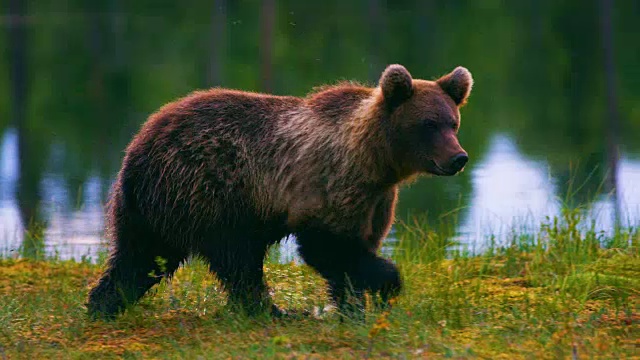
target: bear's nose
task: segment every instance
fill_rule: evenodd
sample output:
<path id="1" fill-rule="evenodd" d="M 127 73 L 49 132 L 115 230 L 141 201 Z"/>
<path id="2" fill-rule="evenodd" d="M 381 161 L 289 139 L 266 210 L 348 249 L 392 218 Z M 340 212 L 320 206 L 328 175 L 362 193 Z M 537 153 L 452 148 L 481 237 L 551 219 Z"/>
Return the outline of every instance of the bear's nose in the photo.
<path id="1" fill-rule="evenodd" d="M 449 164 L 450 162 L 450 169 L 455 172 L 459 172 L 465 166 L 468 161 L 468 157 L 467 153 L 459 153 L 451 158 Z"/>

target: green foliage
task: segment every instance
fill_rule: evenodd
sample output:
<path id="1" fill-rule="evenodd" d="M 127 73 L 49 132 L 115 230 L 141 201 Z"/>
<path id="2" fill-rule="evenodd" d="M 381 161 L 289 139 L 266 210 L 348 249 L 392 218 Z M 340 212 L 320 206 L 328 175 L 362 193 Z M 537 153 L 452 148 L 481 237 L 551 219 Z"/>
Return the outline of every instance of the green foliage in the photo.
<path id="1" fill-rule="evenodd" d="M 273 92 L 278 94 L 305 95 L 312 87 L 345 79 L 374 83 L 387 63 L 404 63 L 417 78 L 434 78 L 461 64 L 470 68 L 477 83 L 469 105 L 464 108 L 461 141 L 472 157 L 468 170 L 473 170 L 485 153 L 492 135 L 503 133 L 513 136 L 527 157 L 542 158 L 550 163 L 551 174 L 557 181 L 560 198 L 567 192 L 569 162 L 586 161 L 581 177 L 598 168 L 589 184 L 602 183 L 606 125 L 603 85 L 603 70 L 598 25 L 600 13 L 596 5 L 572 1 L 560 4 L 547 0 L 530 3 L 512 2 L 412 3 L 402 2 L 330 1 L 319 4 L 292 1 L 276 2 L 274 36 L 270 61 L 261 59 L 262 12 L 253 11 L 263 5 L 258 0 L 195 2 L 186 7 L 147 1 L 134 2 L 67 2 L 63 8 L 46 1 L 30 1 L 26 10 L 30 20 L 27 24 L 26 98 L 23 118 L 14 118 L 11 77 L 0 78 L 0 93 L 7 94 L 0 102 L 0 130 L 9 125 L 7 118 L 20 126 L 26 154 L 20 159 L 24 192 L 33 195 L 20 201 L 21 207 L 39 206 L 38 185 L 47 169 L 51 146 L 62 146 L 64 154 L 53 170 L 62 172 L 70 190 L 80 188 L 91 175 L 109 180 L 121 164 L 122 150 L 147 116 L 165 103 L 200 87 L 219 86 L 264 92 L 263 73 L 269 69 L 273 72 Z M 633 40 L 636 12 L 628 9 L 630 3 L 620 2 L 614 9 L 614 34 L 623 142 L 631 154 L 638 150 L 632 134 L 637 134 L 638 72 L 633 70 L 638 58 L 638 42 Z M 427 212 L 435 225 L 439 215 L 465 207 L 468 199 L 460 199 L 458 194 L 472 191 L 471 176 L 421 181 L 405 191 L 399 214 L 406 220 L 410 212 Z M 9 67 L 12 61 L 8 36 L 0 60 L 0 66 Z M 216 76 L 209 75 L 214 67 L 220 71 Z M 585 191 L 594 192 L 597 188 L 586 186 Z"/>

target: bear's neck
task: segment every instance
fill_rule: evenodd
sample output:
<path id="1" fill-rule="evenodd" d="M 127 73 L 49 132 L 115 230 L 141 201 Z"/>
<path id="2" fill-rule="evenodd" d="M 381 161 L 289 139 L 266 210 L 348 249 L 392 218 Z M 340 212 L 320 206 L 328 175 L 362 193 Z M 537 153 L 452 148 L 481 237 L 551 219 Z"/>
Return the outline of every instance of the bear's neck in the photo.
<path id="1" fill-rule="evenodd" d="M 386 119 L 385 110 L 379 96 L 374 93 L 360 104 L 350 115 L 349 121 L 345 121 L 343 132 L 349 135 L 346 144 L 351 158 L 358 161 L 352 163 L 356 171 L 367 174 L 371 182 L 379 183 L 383 187 L 395 185 L 401 181 L 394 166 L 389 138 L 388 119 Z"/>
<path id="2" fill-rule="evenodd" d="M 390 146 L 388 140 L 388 121 L 385 121 L 385 109 L 382 103 L 382 95 L 379 88 L 370 88 L 351 83 L 344 83 L 336 86 L 331 86 L 309 95 L 305 100 L 305 107 L 311 111 L 312 116 L 303 116 L 304 124 L 298 125 L 312 131 L 310 135 L 316 144 L 315 148 L 322 152 L 331 151 L 334 165 L 340 168 L 341 173 L 346 174 L 351 178 L 374 184 L 378 184 L 382 187 L 394 185 L 399 182 L 392 160 Z"/>

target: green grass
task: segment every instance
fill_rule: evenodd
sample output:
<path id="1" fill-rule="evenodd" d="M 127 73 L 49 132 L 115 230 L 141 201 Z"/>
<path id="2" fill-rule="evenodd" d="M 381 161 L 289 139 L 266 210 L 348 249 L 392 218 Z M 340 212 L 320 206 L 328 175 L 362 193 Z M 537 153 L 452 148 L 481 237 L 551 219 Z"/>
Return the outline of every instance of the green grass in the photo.
<path id="1" fill-rule="evenodd" d="M 163 282 L 138 305 L 113 322 L 86 321 L 84 304 L 88 290 L 100 273 L 101 265 L 50 259 L 0 259 L 0 359 L 87 358 L 363 358 L 489 358 L 493 359 L 586 358 L 638 358 L 640 351 L 640 233 L 633 229 L 620 229 L 610 236 L 599 233 L 575 212 L 567 210 L 560 218 L 550 219 L 534 234 L 514 234 L 506 244 L 491 246 L 480 254 L 470 255 L 420 222 L 398 226 L 399 243 L 395 258 L 406 280 L 406 288 L 389 313 L 368 312 L 365 323 L 339 322 L 336 314 L 330 311 L 317 318 L 274 320 L 267 318 L 249 319 L 233 313 L 224 307 L 226 299 L 214 277 L 208 274 L 204 263 L 196 258 L 179 270 L 171 282 Z M 323 281 L 307 266 L 267 262 L 267 276 L 277 304 L 287 308 L 304 309 L 324 308 L 328 303 Z"/>

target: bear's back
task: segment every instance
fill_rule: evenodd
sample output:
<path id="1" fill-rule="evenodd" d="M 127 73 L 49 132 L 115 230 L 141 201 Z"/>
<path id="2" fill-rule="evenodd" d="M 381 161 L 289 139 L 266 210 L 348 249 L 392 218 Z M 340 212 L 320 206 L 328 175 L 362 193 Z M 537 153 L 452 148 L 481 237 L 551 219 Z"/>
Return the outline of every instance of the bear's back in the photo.
<path id="1" fill-rule="evenodd" d="M 254 206 L 251 202 L 250 180 L 255 177 L 255 153 L 261 153 L 272 139 L 279 117 L 300 105 L 301 99 L 293 97 L 283 97 L 220 89 L 198 91 L 164 106 L 151 116 L 128 146 L 124 163 L 120 176 L 121 190 L 128 192 L 126 198 L 151 220 L 156 230 L 167 231 L 179 224 L 182 232 L 191 232 L 190 226 L 199 219 L 213 219 L 223 217 L 228 221 L 248 214 Z"/>
<path id="2" fill-rule="evenodd" d="M 179 225 L 210 222 L 234 223 L 237 219 L 247 219 L 257 215 L 262 221 L 305 208 L 313 209 L 327 205 L 327 191 L 340 195 L 346 188 L 353 188 L 352 175 L 360 172 L 349 168 L 359 164 L 350 161 L 345 150 L 349 144 L 343 143 L 352 114 L 364 100 L 370 97 L 372 90 L 350 83 L 325 88 L 304 98 L 277 96 L 222 89 L 198 91 L 164 106 L 151 116 L 129 146 L 121 174 L 123 187 L 134 193 L 135 197 L 128 196 L 147 218 L 153 221 L 156 229 L 165 232 Z M 180 226 L 179 232 L 186 233 L 193 230 Z"/>

